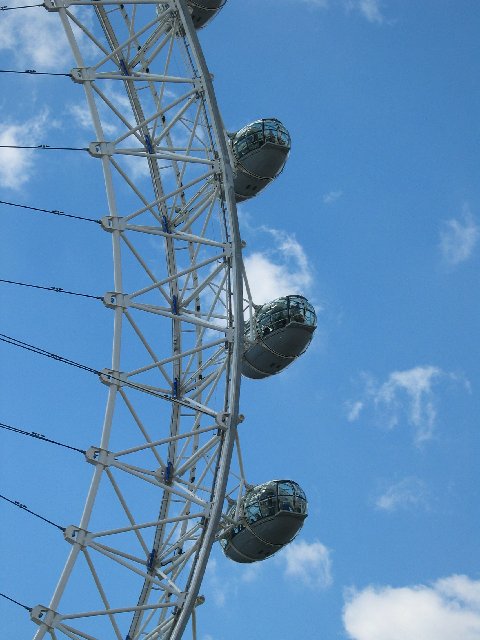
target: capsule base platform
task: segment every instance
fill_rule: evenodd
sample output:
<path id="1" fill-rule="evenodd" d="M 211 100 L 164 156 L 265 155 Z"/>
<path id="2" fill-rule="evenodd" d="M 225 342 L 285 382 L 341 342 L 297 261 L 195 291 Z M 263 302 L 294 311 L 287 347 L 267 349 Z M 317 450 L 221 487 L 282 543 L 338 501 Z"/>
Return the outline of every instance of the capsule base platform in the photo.
<path id="1" fill-rule="evenodd" d="M 313 337 L 314 327 L 296 322 L 292 322 L 284 328 L 264 335 L 245 350 L 242 363 L 242 375 L 252 379 L 261 379 L 278 373 L 288 366 L 307 349 Z"/>
<path id="2" fill-rule="evenodd" d="M 239 563 L 250 563 L 263 560 L 271 556 L 292 540 L 301 528 L 306 515 L 285 511 L 281 511 L 275 515 L 256 523 L 250 524 L 237 534 L 229 541 L 224 549 L 225 555 L 232 560 Z"/>

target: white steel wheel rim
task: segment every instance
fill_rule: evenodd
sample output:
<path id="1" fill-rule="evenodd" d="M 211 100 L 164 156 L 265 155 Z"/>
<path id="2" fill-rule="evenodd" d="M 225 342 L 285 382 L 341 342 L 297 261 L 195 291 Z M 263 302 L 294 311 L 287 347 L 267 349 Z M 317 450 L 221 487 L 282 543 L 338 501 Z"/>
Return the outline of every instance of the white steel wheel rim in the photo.
<path id="1" fill-rule="evenodd" d="M 96 136 L 89 152 L 102 163 L 109 212 L 101 224 L 113 236 L 114 290 L 105 294 L 104 303 L 114 312 L 113 360 L 100 377 L 109 390 L 100 444 L 89 448 L 86 458 L 95 468 L 80 524 L 66 528 L 65 537 L 72 547 L 49 605 L 34 607 L 30 616 L 39 625 L 34 640 L 62 635 L 73 639 L 136 638 L 177 640 L 183 635 L 195 607 L 211 547 L 218 534 L 237 431 L 241 360 L 243 351 L 242 262 L 229 150 L 205 61 L 184 0 L 112 2 L 52 0 L 46 8 L 59 14 L 75 58 L 74 80 L 84 86 Z M 137 179 L 147 165 L 151 181 Z M 242 493 L 244 481 L 240 480 L 230 491 Z M 157 258 L 163 252 L 163 265 Z"/>

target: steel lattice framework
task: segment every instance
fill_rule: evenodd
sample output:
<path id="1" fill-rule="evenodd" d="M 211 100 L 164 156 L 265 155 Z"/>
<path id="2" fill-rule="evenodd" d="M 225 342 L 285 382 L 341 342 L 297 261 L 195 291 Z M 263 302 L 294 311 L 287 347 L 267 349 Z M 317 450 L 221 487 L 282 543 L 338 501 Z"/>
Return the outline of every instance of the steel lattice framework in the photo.
<path id="1" fill-rule="evenodd" d="M 95 469 L 79 526 L 66 527 L 65 538 L 72 547 L 49 605 L 33 607 L 31 619 L 39 625 L 34 639 L 66 637 L 81 640 L 181 638 L 189 622 L 195 638 L 195 607 L 202 602 L 199 590 L 213 542 L 230 523 L 224 512 L 225 496 L 238 504 L 245 485 L 237 433 L 241 359 L 243 347 L 242 258 L 234 196 L 231 156 L 206 64 L 184 0 L 131 0 L 121 3 L 110 0 L 47 0 L 45 7 L 61 19 L 77 65 L 71 72 L 73 80 L 84 88 L 96 138 L 88 149 L 102 164 L 109 211 L 101 225 L 113 240 L 114 290 L 105 294 L 104 304 L 114 312 L 112 363 L 101 374 L 108 396 L 100 444 L 88 449 L 86 459 Z M 237 474 L 230 471 L 233 451 L 235 455 Z"/>

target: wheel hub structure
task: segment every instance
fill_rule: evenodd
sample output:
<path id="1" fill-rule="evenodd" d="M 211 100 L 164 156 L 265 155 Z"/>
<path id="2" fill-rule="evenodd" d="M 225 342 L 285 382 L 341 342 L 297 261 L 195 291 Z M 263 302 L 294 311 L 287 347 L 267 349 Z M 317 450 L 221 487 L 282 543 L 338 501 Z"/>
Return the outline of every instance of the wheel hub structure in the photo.
<path id="1" fill-rule="evenodd" d="M 195 607 L 203 601 L 199 589 L 213 542 L 228 522 L 224 507 L 226 493 L 234 503 L 245 490 L 237 432 L 243 334 L 242 257 L 235 203 L 231 157 L 211 81 L 185 0 L 113 2 L 109 0 L 46 0 L 46 9 L 61 20 L 75 59 L 72 79 L 84 88 L 95 136 L 89 147 L 90 155 L 102 164 L 108 209 L 101 225 L 113 242 L 114 289 L 104 295 L 104 304 L 114 315 L 112 360 L 99 376 L 107 389 L 107 402 L 100 441 L 89 448 L 85 456 L 94 471 L 80 523 L 66 528 L 64 537 L 72 547 L 49 604 L 34 606 L 30 616 L 38 626 L 34 639 L 68 637 L 74 640 L 180 639 L 189 625 L 195 638 Z M 235 447 L 235 459 L 239 474 L 229 471 Z"/>

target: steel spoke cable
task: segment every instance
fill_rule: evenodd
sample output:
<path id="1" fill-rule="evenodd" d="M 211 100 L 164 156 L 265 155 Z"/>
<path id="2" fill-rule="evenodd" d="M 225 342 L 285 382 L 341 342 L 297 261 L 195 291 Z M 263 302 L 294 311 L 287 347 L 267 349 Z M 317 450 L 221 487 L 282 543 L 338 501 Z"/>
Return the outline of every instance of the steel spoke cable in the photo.
<path id="1" fill-rule="evenodd" d="M 6 5 L 0 6 L 0 11 L 4 11 L 22 9 L 38 7 L 42 7 L 45 5 L 42 3 L 38 4 L 28 5 L 16 6 L 12 6 L 10 7 Z"/>
<path id="2" fill-rule="evenodd" d="M 35 353 L 75 367 L 93 373 L 97 375 L 101 375 L 101 371 L 69 359 L 36 346 L 11 337 L 4 334 L 0 334 L 0 341 L 16 346 Z"/>
<path id="3" fill-rule="evenodd" d="M 13 426 L 2 422 L 0 422 L 0 428 L 9 431 L 22 435 L 30 437 L 52 444 L 75 451 L 86 455 L 86 450 L 81 449 L 49 438 L 42 434 L 34 431 L 30 432 Z"/>
<path id="4" fill-rule="evenodd" d="M 55 209 L 47 209 L 35 207 L 7 201 L 0 200 L 0 204 L 19 208 L 26 209 L 38 212 L 42 212 L 52 214 L 59 216 L 71 218 L 84 221 L 93 222 L 101 225 L 101 220 L 67 213 L 63 211 Z"/>
<path id="5" fill-rule="evenodd" d="M 32 608 L 25 605 L 10 597 L 5 594 L 0 592 L 0 596 L 9 601 L 16 604 L 21 607 L 30 612 L 32 611 Z"/>
<path id="6" fill-rule="evenodd" d="M 55 527 L 65 533 L 66 528 L 61 526 L 54 522 L 29 509 L 26 505 L 20 502 L 21 501 L 12 500 L 1 494 L 0 493 L 0 498 L 9 503 L 30 514 Z"/>
<path id="7" fill-rule="evenodd" d="M 88 151 L 90 150 L 86 147 L 81 148 L 77 147 L 60 147 L 52 146 L 45 144 L 40 144 L 38 145 L 0 145 L 0 148 L 23 149 L 52 150 L 81 151 Z"/>
<path id="8" fill-rule="evenodd" d="M 87 298 L 99 300 L 103 300 L 103 297 L 90 294 L 83 293 L 66 290 L 60 287 L 52 286 L 44 286 L 21 282 L 4 279 L 0 279 L 0 283 L 4 283 L 9 284 L 31 288 L 49 291 Z"/>
<path id="9" fill-rule="evenodd" d="M 98 376 L 102 376 L 102 371 L 59 355 L 36 346 L 4 334 L 0 334 L 0 341 L 52 359 L 54 360 L 88 372 L 93 373 Z M 190 402 L 179 399 L 151 388 L 145 387 L 139 384 L 127 381 L 108 370 L 107 376 L 109 380 L 116 382 L 129 388 L 144 392 L 155 397 L 192 409 L 210 416 L 214 415 L 194 401 L 194 407 Z"/>
<path id="10" fill-rule="evenodd" d="M 34 69 L 18 70 L 12 70 L 0 69 L 0 73 L 11 74 L 25 74 L 29 75 L 48 76 L 55 76 L 72 77 L 70 73 L 46 72 L 38 71 Z"/>

